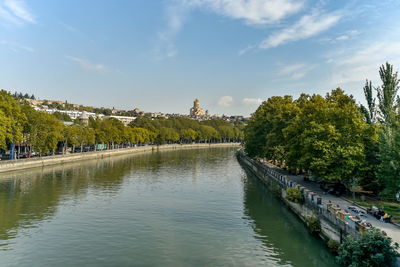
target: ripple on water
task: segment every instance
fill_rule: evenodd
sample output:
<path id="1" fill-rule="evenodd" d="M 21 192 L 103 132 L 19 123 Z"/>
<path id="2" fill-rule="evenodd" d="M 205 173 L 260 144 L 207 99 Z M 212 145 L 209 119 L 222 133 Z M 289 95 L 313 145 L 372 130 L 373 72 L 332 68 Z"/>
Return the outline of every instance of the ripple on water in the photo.
<path id="1" fill-rule="evenodd" d="M 318 240 L 311 238 L 302 224 L 254 179 L 243 171 L 234 156 L 235 149 L 219 148 L 153 153 L 69 164 L 9 175 L 0 181 L 0 211 L 4 212 L 0 218 L 0 266 L 129 266 L 135 265 L 148 266 L 188 266 L 192 265 L 223 266 L 334 266 L 333 258 Z"/>

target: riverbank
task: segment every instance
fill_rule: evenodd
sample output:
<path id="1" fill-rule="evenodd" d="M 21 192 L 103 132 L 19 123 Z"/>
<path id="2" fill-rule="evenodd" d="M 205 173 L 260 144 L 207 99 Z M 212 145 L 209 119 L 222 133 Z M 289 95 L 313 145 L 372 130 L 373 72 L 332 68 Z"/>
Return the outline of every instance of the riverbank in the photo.
<path id="1" fill-rule="evenodd" d="M 152 145 L 110 150 L 71 154 L 50 156 L 16 160 L 2 161 L 0 163 L 0 173 L 23 170 L 33 168 L 48 166 L 66 163 L 86 160 L 97 159 L 127 154 L 135 154 L 163 150 L 193 149 L 200 148 L 219 147 L 240 146 L 240 143 L 196 143 L 194 144 L 183 144 L 161 145 Z"/>
<path id="2" fill-rule="evenodd" d="M 238 152 L 238 160 L 249 170 L 253 172 L 261 181 L 271 187 L 272 182 L 279 196 L 285 204 L 305 222 L 309 216 L 316 216 L 320 222 L 321 228 L 320 235 L 324 240 L 331 239 L 341 243 L 346 235 L 350 235 L 357 240 L 363 231 L 369 227 L 355 218 L 355 214 L 349 213 L 349 207 L 352 203 L 338 197 L 330 195 L 326 195 L 321 189 L 310 183 L 305 182 L 299 177 L 287 174 L 275 166 L 269 163 L 256 161 L 246 156 L 243 152 Z M 400 242 L 400 231 L 394 225 L 378 221 L 370 215 L 365 215 L 363 219 L 370 223 L 374 227 L 384 231 L 395 242 Z M 291 202 L 286 199 L 286 188 L 298 188 L 305 200 L 304 204 L 300 204 Z"/>

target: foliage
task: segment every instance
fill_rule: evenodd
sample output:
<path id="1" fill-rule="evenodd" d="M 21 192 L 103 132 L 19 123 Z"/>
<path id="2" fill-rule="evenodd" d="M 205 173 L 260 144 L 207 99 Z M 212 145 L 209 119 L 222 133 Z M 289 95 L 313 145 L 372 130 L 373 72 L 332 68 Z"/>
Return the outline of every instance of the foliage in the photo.
<path id="1" fill-rule="evenodd" d="M 353 98 L 345 94 L 343 90 L 337 89 L 328 94 L 325 98 L 319 95 L 302 95 L 295 101 L 290 96 L 280 97 L 272 97 L 263 103 L 252 116 L 245 130 L 245 150 L 251 156 L 257 156 L 273 160 L 282 165 L 286 165 L 289 169 L 309 171 L 326 181 L 344 181 L 357 174 L 364 161 L 364 138 L 366 134 L 367 126 Z"/>
<path id="2" fill-rule="evenodd" d="M 366 83 L 363 89 L 364 90 L 364 94 L 367 102 L 368 108 L 366 108 L 362 105 L 360 106 L 365 116 L 365 118 L 367 123 L 370 124 L 374 123 L 376 120 L 376 106 L 375 102 L 376 100 L 373 96 L 373 87 L 371 81 L 366 80 Z"/>
<path id="3" fill-rule="evenodd" d="M 14 92 L 14 94 L 12 95 L 15 99 L 19 100 L 28 99 L 34 100 L 36 99 L 34 95 L 32 94 L 31 96 L 26 93 L 24 94 L 20 92 L 18 93 L 19 92 Z"/>
<path id="4" fill-rule="evenodd" d="M 366 138 L 365 141 L 367 147 L 366 154 L 365 174 L 370 178 L 368 182 L 365 178 L 361 184 L 367 187 L 379 189 L 384 196 L 393 197 L 400 188 L 400 131 L 399 96 L 398 98 L 399 84 L 398 73 L 393 71 L 393 66 L 388 63 L 380 67 L 379 74 L 382 82 L 381 86 L 374 88 L 377 93 L 378 104 L 373 94 L 373 88 L 372 83 L 367 81 L 364 88 L 364 92 L 368 107 L 361 106 L 361 110 L 364 114 L 366 122 L 375 128 L 375 132 L 378 138 Z M 375 125 L 378 121 L 379 125 Z"/>
<path id="5" fill-rule="evenodd" d="M 289 187 L 286 190 L 286 199 L 292 202 L 302 204 L 304 203 L 304 197 L 301 193 L 299 189 L 296 187 L 293 188 Z"/>
<path id="6" fill-rule="evenodd" d="M 327 243 L 327 246 L 328 248 L 333 254 L 337 255 L 339 250 L 340 244 L 339 242 L 330 238 Z"/>
<path id="7" fill-rule="evenodd" d="M 378 87 L 373 87 L 372 82 L 367 80 L 363 89 L 367 105 L 357 105 L 353 97 L 347 94 L 340 88 L 333 90 L 324 97 L 316 94 L 312 95 L 303 94 L 294 100 L 291 96 L 272 97 L 263 102 L 253 114 L 244 130 L 244 142 L 245 150 L 249 156 L 263 158 L 274 161 L 278 166 L 283 166 L 291 171 L 311 173 L 315 177 L 326 182 L 340 182 L 350 189 L 358 185 L 367 190 L 387 196 L 392 197 L 400 190 L 400 100 L 398 93 L 400 83 L 397 72 L 393 72 L 393 66 L 387 63 L 380 68 L 379 73 L 383 84 Z"/>
<path id="8" fill-rule="evenodd" d="M 378 106 L 378 112 L 382 121 L 389 126 L 395 118 L 395 114 L 397 106 L 396 99 L 397 99 L 397 95 L 399 88 L 399 84 L 398 73 L 393 71 L 393 66 L 388 63 L 381 66 L 379 72 L 380 77 L 383 85 L 377 88 Z"/>
<path id="9" fill-rule="evenodd" d="M 309 230 L 311 234 L 316 235 L 318 235 L 321 231 L 321 226 L 320 222 L 318 218 L 314 216 L 310 216 L 306 217 L 306 223 Z"/>
<path id="10" fill-rule="evenodd" d="M 397 123 L 391 127 L 385 126 L 380 136 L 379 157 L 380 161 L 380 165 L 377 173 L 380 183 L 383 187 L 382 194 L 389 197 L 394 196 L 400 189 L 400 127 L 398 123 Z"/>
<path id="11" fill-rule="evenodd" d="M 23 141 L 23 130 L 26 123 L 26 115 L 22 111 L 21 105 L 19 100 L 14 99 L 9 93 L 4 90 L 0 90 L 0 124 L 1 128 L 0 133 L 0 148 L 5 149 L 7 148 L 7 144 L 19 142 Z"/>
<path id="12" fill-rule="evenodd" d="M 57 146 L 58 142 L 62 139 L 62 129 L 63 125 L 57 118 L 49 114 L 31 109 L 30 113 L 27 113 L 28 121 L 29 128 L 28 129 L 27 142 L 40 154 L 45 154 L 54 151 Z"/>
<path id="13" fill-rule="evenodd" d="M 138 118 L 129 125 L 132 127 L 137 127 L 144 128 L 151 132 L 156 136 L 155 141 L 158 143 L 164 143 L 177 142 L 186 143 L 196 141 L 203 142 L 226 141 L 238 141 L 242 139 L 243 135 L 242 131 L 239 126 L 235 126 L 228 122 L 220 120 L 208 120 L 200 122 L 186 118 L 173 118 L 165 119 L 163 118 L 153 119 L 144 116 Z"/>
<path id="14" fill-rule="evenodd" d="M 156 119 L 141 117 L 126 127 L 121 121 L 114 118 L 96 119 L 90 117 L 88 125 L 77 119 L 70 125 L 64 125 L 61 121 L 72 121 L 67 114 L 59 112 L 52 114 L 34 110 L 25 99 L 29 97 L 17 93 L 13 95 L 1 89 L 0 94 L 0 148 L 6 150 L 10 144 L 24 143 L 28 146 L 30 151 L 43 155 L 49 153 L 54 153 L 57 149 L 65 154 L 68 147 L 72 147 L 73 152 L 78 145 L 82 152 L 84 146 L 97 146 L 97 144 L 106 144 L 110 148 L 134 144 L 159 143 L 157 144 L 177 142 L 184 143 L 196 141 L 201 142 L 228 141 L 239 141 L 242 136 L 241 128 L 225 121 L 208 121 L 200 122 L 186 118 Z M 94 111 L 92 107 L 82 106 L 78 108 L 82 110 Z M 107 113 L 112 111 L 100 107 L 99 111 Z M 58 103 L 43 103 L 50 106 L 55 105 L 60 108 Z M 65 102 L 63 108 L 70 108 L 72 105 Z"/>
<path id="15" fill-rule="evenodd" d="M 340 245 L 337 258 L 340 264 L 344 266 L 358 267 L 367 266 L 394 266 L 394 259 L 399 256 L 396 250 L 399 246 L 396 244 L 392 245 L 392 241 L 381 234 L 379 230 L 373 229 L 364 232 L 359 240 L 348 237 L 344 243 Z"/>
<path id="16" fill-rule="evenodd" d="M 68 114 L 59 112 L 54 112 L 52 115 L 56 117 L 58 119 L 62 121 L 71 122 L 72 120 L 70 116 Z"/>

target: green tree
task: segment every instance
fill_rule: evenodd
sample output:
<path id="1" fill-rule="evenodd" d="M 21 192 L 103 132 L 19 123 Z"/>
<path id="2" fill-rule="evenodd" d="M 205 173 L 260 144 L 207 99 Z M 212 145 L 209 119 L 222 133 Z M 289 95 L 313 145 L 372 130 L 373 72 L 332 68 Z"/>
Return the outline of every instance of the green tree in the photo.
<path id="1" fill-rule="evenodd" d="M 19 142 L 23 141 L 23 130 L 26 123 L 26 116 L 23 112 L 21 106 L 24 101 L 14 99 L 11 94 L 4 90 L 0 90 L 0 119 L 2 127 L 2 131 L 0 133 L 0 148 L 6 149 L 7 144 Z"/>
<path id="2" fill-rule="evenodd" d="M 360 175 L 358 171 L 364 161 L 364 144 L 363 139 L 366 129 L 366 124 L 354 100 L 351 96 L 347 96 L 342 89 L 336 89 L 326 96 L 326 98 L 316 95 L 309 97 L 304 96 L 300 98 L 299 105 L 301 110 L 292 123 L 285 131 L 288 136 L 289 142 L 288 150 L 290 155 L 289 164 L 294 164 L 296 167 L 311 171 L 314 174 L 326 181 L 341 181 L 349 184 L 353 177 Z"/>
<path id="3" fill-rule="evenodd" d="M 344 243 L 339 247 L 337 259 L 342 266 L 357 267 L 362 267 L 367 266 L 371 267 L 390 266 L 395 266 L 394 259 L 399 256 L 396 250 L 399 246 L 397 244 L 393 245 L 391 239 L 383 236 L 378 229 L 375 229 L 367 231 L 362 234 L 361 239 L 358 240 L 348 237 Z"/>
<path id="4" fill-rule="evenodd" d="M 62 131 L 63 125 L 58 119 L 51 115 L 43 112 L 37 111 L 32 110 L 28 115 L 27 113 L 28 119 L 29 128 L 28 137 L 28 142 L 34 149 L 37 152 L 41 155 L 46 153 L 53 152 L 57 147 L 59 141 L 63 140 Z"/>
<path id="5" fill-rule="evenodd" d="M 58 112 L 54 112 L 53 115 L 54 116 L 58 119 L 62 121 L 71 122 L 72 122 L 72 120 L 70 116 L 65 113 Z"/>
<path id="6" fill-rule="evenodd" d="M 380 77 L 382 81 L 382 86 L 377 88 L 378 106 L 379 110 L 378 111 L 382 121 L 387 125 L 391 125 L 392 122 L 394 122 L 397 105 L 396 101 L 399 88 L 399 84 L 398 73 L 393 71 L 393 66 L 386 61 L 386 64 L 381 66 L 379 72 Z"/>
<path id="7" fill-rule="evenodd" d="M 400 126 L 398 122 L 390 127 L 385 126 L 380 136 L 379 157 L 381 163 L 380 164 L 377 173 L 380 183 L 380 184 L 383 189 L 382 193 L 383 195 L 394 199 L 395 194 L 400 190 Z"/>
<path id="8" fill-rule="evenodd" d="M 365 97 L 367 102 L 367 108 L 362 105 L 360 106 L 362 112 L 365 116 L 366 122 L 369 124 L 375 123 L 376 119 L 376 105 L 375 103 L 376 101 L 373 95 L 373 87 L 371 81 L 366 80 L 366 82 L 364 88 L 363 87 Z"/>
<path id="9" fill-rule="evenodd" d="M 192 141 L 197 139 L 198 133 L 194 130 L 190 128 L 186 129 L 182 129 L 180 132 L 180 137 L 182 141 L 192 142 Z"/>
<path id="10" fill-rule="evenodd" d="M 162 127 L 160 130 L 158 135 L 157 138 L 158 143 L 162 144 L 166 142 L 169 143 L 178 141 L 180 137 L 178 133 L 175 129 L 166 127 Z"/>
<path id="11" fill-rule="evenodd" d="M 368 110 L 362 106 L 361 109 L 365 115 L 367 123 L 374 124 L 377 119 L 373 118 L 378 117 L 380 124 L 375 127 L 375 131 L 379 133 L 379 141 L 377 142 L 373 139 L 366 139 L 367 150 L 366 155 L 367 163 L 365 168 L 367 175 L 371 176 L 370 183 L 365 186 L 374 187 L 378 189 L 383 189 L 383 195 L 390 197 L 394 197 L 395 193 L 400 189 L 400 179 L 398 175 L 400 169 L 399 154 L 398 149 L 400 148 L 399 127 L 400 122 L 398 94 L 399 84 L 398 73 L 393 71 L 393 66 L 388 63 L 380 67 L 379 74 L 383 85 L 376 88 L 378 101 L 376 106 L 372 91 L 372 84 L 367 82 L 364 88 L 365 97 L 368 104 Z M 364 184 L 369 181 L 363 181 Z"/>

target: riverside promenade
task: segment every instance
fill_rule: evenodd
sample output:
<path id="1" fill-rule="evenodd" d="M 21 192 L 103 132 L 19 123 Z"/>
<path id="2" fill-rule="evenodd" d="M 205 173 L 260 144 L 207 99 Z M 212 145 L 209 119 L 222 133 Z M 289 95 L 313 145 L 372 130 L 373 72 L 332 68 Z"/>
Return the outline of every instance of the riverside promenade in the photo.
<path id="1" fill-rule="evenodd" d="M 331 201 L 333 205 L 339 205 L 339 207 L 345 210 L 349 210 L 349 206 L 355 206 L 355 204 L 343 198 L 328 194 L 321 189 L 317 183 L 309 181 L 304 181 L 304 175 L 292 175 L 278 167 L 268 162 L 262 161 L 258 161 L 267 168 L 287 177 L 287 179 L 291 180 L 296 183 L 321 196 L 322 198 L 322 202 Z M 367 213 L 365 209 L 358 206 L 358 209 L 364 210 L 367 216 L 362 216 L 361 219 L 365 220 L 371 224 L 374 227 L 386 232 L 387 236 L 391 238 L 395 242 L 400 243 L 400 227 L 391 223 L 381 222 L 371 215 Z"/>
<path id="2" fill-rule="evenodd" d="M 149 145 L 126 148 L 88 152 L 67 154 L 42 157 L 37 157 L 25 159 L 11 160 L 0 161 L 0 173 L 8 172 L 54 165 L 85 160 L 98 159 L 127 154 L 134 154 L 165 150 L 192 149 L 218 147 L 223 147 L 240 146 L 240 143 L 195 143 L 193 144 L 178 144 L 156 145 Z"/>

